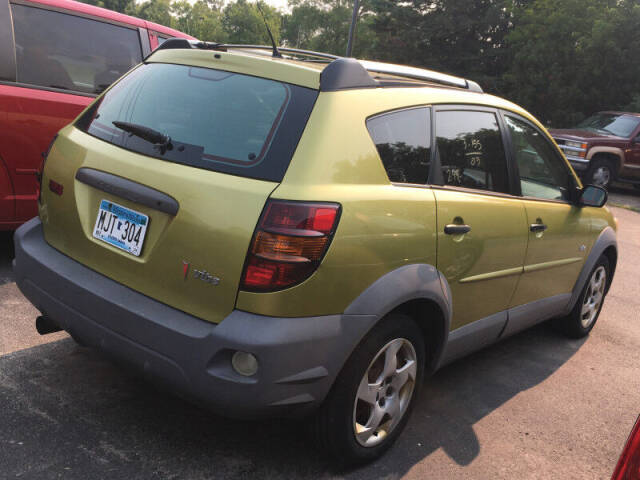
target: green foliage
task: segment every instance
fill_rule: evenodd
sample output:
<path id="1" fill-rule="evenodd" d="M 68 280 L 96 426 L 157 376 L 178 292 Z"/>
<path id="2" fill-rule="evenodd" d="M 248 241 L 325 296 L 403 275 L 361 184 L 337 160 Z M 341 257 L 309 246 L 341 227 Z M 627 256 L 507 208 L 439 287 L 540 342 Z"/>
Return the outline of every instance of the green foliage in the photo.
<path id="1" fill-rule="evenodd" d="M 265 26 L 265 22 L 255 2 L 251 3 L 246 0 L 237 0 L 227 5 L 223 11 L 222 21 L 223 27 L 228 35 L 228 41 L 231 43 L 264 44 L 270 45 L 270 40 Z M 260 4 L 262 11 L 276 42 L 279 43 L 280 35 L 281 15 L 276 9 L 262 2 Z"/>
<path id="2" fill-rule="evenodd" d="M 512 26 L 511 2 L 507 0 L 416 0 L 410 2 L 396 2 L 392 0 L 376 0 L 374 27 L 376 31 L 376 53 L 385 60 L 414 65 L 472 78 L 487 86 L 496 89 L 505 67 L 504 38 Z"/>
<path id="3" fill-rule="evenodd" d="M 538 0 L 519 12 L 520 23 L 506 38 L 506 47 L 511 51 L 509 67 L 505 77 L 508 92 L 515 101 L 524 105 L 541 118 L 556 126 L 570 126 L 589 114 L 598 110 L 622 108 L 630 103 L 639 89 L 640 64 L 633 59 L 640 46 L 640 31 L 637 27 L 640 21 L 640 7 L 633 1 L 593 0 Z"/>
<path id="4" fill-rule="evenodd" d="M 170 0 L 149 0 L 134 7 L 134 11 L 131 14 L 149 21 L 174 28 L 174 19 L 171 15 L 170 10 Z"/>
<path id="5" fill-rule="evenodd" d="M 640 50 L 640 3 L 636 0 L 360 0 L 353 56 L 429 68 L 477 80 L 487 92 L 497 93 L 522 105 L 544 121 L 556 126 L 570 126 L 594 111 L 616 109 L 640 111 L 640 64 L 633 55 Z M 132 15 L 175 28 L 205 41 L 257 44 L 270 44 L 263 20 L 254 0 L 198 0 L 192 4 L 186 0 L 149 0 L 139 3 L 134 0 L 84 0 L 89 3 Z M 354 0 L 289 0 L 289 12 L 281 12 L 260 0 L 263 12 L 277 42 L 283 45 L 344 55 Z"/>
<path id="6" fill-rule="evenodd" d="M 291 13 L 284 18 L 284 39 L 289 46 L 341 55 L 345 54 L 353 8 L 353 2 L 345 0 L 290 0 Z M 368 57 L 375 33 L 371 30 L 372 22 L 371 0 L 361 0 L 358 15 L 354 55 L 360 57 Z"/>
<path id="7" fill-rule="evenodd" d="M 209 41 L 222 42 L 226 42 L 228 36 L 223 27 L 222 20 L 221 2 L 208 2 L 204 0 L 199 0 L 192 5 L 186 0 L 178 0 L 171 4 L 170 10 L 174 20 L 173 27 L 181 31 L 200 39 Z"/>

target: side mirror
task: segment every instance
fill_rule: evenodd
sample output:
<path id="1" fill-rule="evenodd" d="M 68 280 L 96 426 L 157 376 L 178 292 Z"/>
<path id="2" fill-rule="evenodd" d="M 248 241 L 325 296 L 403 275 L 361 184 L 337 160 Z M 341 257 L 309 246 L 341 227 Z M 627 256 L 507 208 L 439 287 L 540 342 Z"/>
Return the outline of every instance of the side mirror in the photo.
<path id="1" fill-rule="evenodd" d="M 588 185 L 584 187 L 579 198 L 579 205 L 583 206 L 600 207 L 604 206 L 606 204 L 608 197 L 607 191 L 603 188 L 598 186 L 592 185 Z"/>

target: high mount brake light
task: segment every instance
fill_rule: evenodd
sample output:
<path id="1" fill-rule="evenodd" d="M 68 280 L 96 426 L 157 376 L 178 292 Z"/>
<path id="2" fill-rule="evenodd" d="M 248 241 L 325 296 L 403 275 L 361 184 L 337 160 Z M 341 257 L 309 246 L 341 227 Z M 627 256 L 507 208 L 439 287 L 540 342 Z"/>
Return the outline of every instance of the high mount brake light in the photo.
<path id="1" fill-rule="evenodd" d="M 639 416 L 633 428 L 613 474 L 612 480 L 636 480 L 640 479 L 640 416 Z"/>
<path id="2" fill-rule="evenodd" d="M 305 280 L 317 269 L 330 243 L 336 228 L 341 208 L 338 204 L 307 202 L 294 202 L 275 200 L 270 200 L 267 205 L 259 222 L 248 253 L 241 284 L 243 290 L 267 292 L 288 288 Z"/>

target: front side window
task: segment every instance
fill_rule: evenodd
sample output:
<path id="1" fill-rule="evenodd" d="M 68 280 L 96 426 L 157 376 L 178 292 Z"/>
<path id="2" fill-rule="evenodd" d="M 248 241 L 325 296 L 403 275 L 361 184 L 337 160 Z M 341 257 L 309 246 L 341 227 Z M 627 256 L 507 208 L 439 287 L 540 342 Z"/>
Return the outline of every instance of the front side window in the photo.
<path id="1" fill-rule="evenodd" d="M 504 117 L 510 133 L 516 162 L 518 166 L 522 195 L 530 197 L 553 200 L 569 200 L 570 174 L 558 154 L 555 153 L 549 141 L 545 139 L 542 133 L 527 123 L 509 116 Z"/>
<path id="2" fill-rule="evenodd" d="M 443 179 L 445 185 L 508 193 L 509 187 L 506 156 L 497 119 L 493 112 L 466 111 L 437 111 L 436 116 L 436 138 L 439 158 Z"/>
<path id="3" fill-rule="evenodd" d="M 12 12 L 15 35 L 17 70 L 17 82 L 39 86 L 92 94 L 101 92 L 133 66 L 140 62 L 142 58 L 139 36 L 137 30 L 131 29 L 71 15 L 12 3 Z"/>
<path id="4" fill-rule="evenodd" d="M 77 127 L 93 136 L 126 149 L 171 162 L 248 177 L 280 181 L 289 163 L 317 96 L 317 91 L 269 79 L 206 68 L 172 64 L 151 63 L 141 65 L 117 83 L 97 101 L 76 123 Z M 165 145 L 159 146 L 160 139 L 143 134 L 149 130 L 162 137 Z"/>
<path id="5" fill-rule="evenodd" d="M 397 111 L 376 116 L 367 120 L 366 124 L 370 135 L 375 144 L 390 181 L 401 183 L 426 184 L 429 174 L 431 150 L 430 139 L 430 109 L 422 107 Z"/>

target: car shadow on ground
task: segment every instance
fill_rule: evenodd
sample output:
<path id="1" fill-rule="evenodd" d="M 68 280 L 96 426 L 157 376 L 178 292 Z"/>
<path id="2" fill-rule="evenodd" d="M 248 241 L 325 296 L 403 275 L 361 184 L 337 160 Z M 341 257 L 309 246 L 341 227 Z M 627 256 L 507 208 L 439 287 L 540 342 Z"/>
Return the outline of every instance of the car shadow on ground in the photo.
<path id="1" fill-rule="evenodd" d="M 0 470 L 9 477 L 23 475 L 29 478 L 52 478 L 59 474 L 66 478 L 186 478 L 294 478 L 343 477 L 357 479 L 401 476 L 424 458 L 440 448 L 457 464 L 467 465 L 478 456 L 481 446 L 474 432 L 474 424 L 522 391 L 536 386 L 555 372 L 582 346 L 583 341 L 568 341 L 545 325 L 541 325 L 448 366 L 427 381 L 406 430 L 397 443 L 380 461 L 349 472 L 337 472 L 316 449 L 307 434 L 304 420 L 247 422 L 223 418 L 155 388 L 130 371 L 115 366 L 100 353 L 77 346 L 70 338 L 0 357 Z"/>

